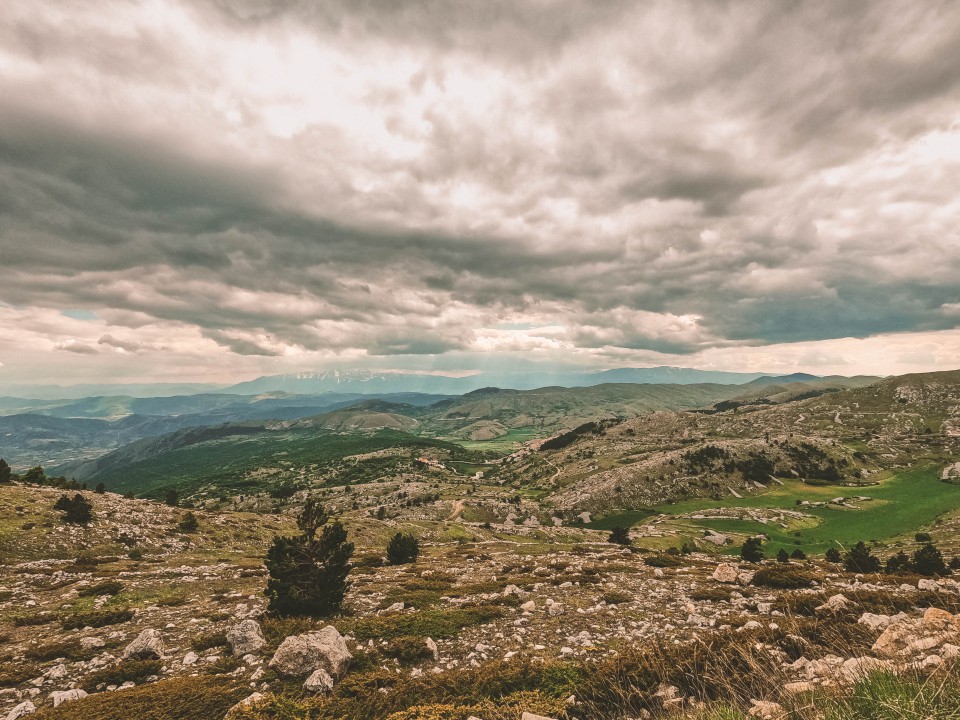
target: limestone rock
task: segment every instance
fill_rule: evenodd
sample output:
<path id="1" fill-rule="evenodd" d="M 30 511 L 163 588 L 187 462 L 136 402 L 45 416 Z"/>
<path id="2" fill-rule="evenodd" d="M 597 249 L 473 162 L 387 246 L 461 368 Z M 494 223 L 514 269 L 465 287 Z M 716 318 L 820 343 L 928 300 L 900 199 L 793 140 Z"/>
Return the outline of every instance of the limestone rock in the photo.
<path id="1" fill-rule="evenodd" d="M 265 696 L 259 692 L 255 692 L 237 703 L 229 709 L 225 716 L 225 720 L 235 716 L 236 712 L 250 707 L 264 699 Z"/>
<path id="2" fill-rule="evenodd" d="M 27 715 L 36 712 L 36 707 L 31 701 L 27 700 L 15 706 L 6 717 L 6 720 L 16 720 Z"/>
<path id="3" fill-rule="evenodd" d="M 345 672 L 352 657 L 342 636 L 333 626 L 326 626 L 321 630 L 285 638 L 269 662 L 269 667 L 282 675 L 304 677 L 309 675 L 319 668 L 326 670 L 333 678 L 340 678 Z"/>
<path id="4" fill-rule="evenodd" d="M 784 708 L 777 703 L 769 701 L 751 699 L 752 706 L 748 713 L 752 717 L 760 718 L 762 720 L 777 720 L 786 716 Z"/>
<path id="5" fill-rule="evenodd" d="M 53 703 L 54 707 L 58 707 L 60 704 L 77 700 L 87 697 L 88 693 L 81 689 L 70 689 L 72 690 L 60 691 L 53 691 L 49 696 Z"/>
<path id="6" fill-rule="evenodd" d="M 231 627 L 226 634 L 227 640 L 231 647 L 234 656 L 242 656 L 247 654 L 258 653 L 266 644 L 259 625 L 255 620 L 246 619 L 238 624 Z"/>
<path id="7" fill-rule="evenodd" d="M 815 612 L 819 614 L 831 614 L 843 611 L 853 604 L 850 600 L 843 595 L 838 593 L 832 596 L 823 604 L 815 608 Z"/>
<path id="8" fill-rule="evenodd" d="M 738 579 L 739 571 L 737 567 L 728 563 L 722 563 L 717 566 L 712 576 L 712 579 L 718 582 L 736 584 Z"/>
<path id="9" fill-rule="evenodd" d="M 137 659 L 158 659 L 163 657 L 164 651 L 164 646 L 161 634 L 158 630 L 148 628 L 142 631 L 135 640 L 126 647 L 123 654 L 124 659 L 132 658 Z"/>
<path id="10" fill-rule="evenodd" d="M 308 677 L 303 686 L 304 691 L 311 693 L 326 693 L 332 691 L 334 686 L 334 680 L 326 670 L 319 668 Z"/>

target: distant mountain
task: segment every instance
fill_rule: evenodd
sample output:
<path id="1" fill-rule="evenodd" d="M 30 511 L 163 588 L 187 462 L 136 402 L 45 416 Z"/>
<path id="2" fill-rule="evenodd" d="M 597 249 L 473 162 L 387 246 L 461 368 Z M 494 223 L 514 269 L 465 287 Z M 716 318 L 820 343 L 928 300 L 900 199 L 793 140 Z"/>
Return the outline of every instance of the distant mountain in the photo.
<path id="1" fill-rule="evenodd" d="M 0 394 L 10 398 L 42 400 L 73 399 L 101 396 L 112 396 L 123 395 L 142 398 L 157 397 L 165 397 L 222 391 L 223 385 L 196 383 L 156 383 L 106 384 L 82 384 L 66 386 L 33 384 L 29 385 L 0 385 Z"/>
<path id="2" fill-rule="evenodd" d="M 600 371 L 553 372 L 548 369 L 522 372 L 487 372 L 461 377 L 393 372 L 353 371 L 328 371 L 266 376 L 226 388 L 222 392 L 244 394 L 280 391 L 301 394 L 314 394 L 326 392 L 390 393 L 399 392 L 417 392 L 447 394 L 461 394 L 488 387 L 528 390 L 549 386 L 570 387 L 587 387 L 612 383 L 689 385 L 694 384 L 710 384 L 739 385 L 763 378 L 767 381 L 796 382 L 801 377 L 816 379 L 814 375 L 798 374 L 781 378 L 760 373 L 737 373 L 662 366 L 650 368 L 618 368 Z"/>

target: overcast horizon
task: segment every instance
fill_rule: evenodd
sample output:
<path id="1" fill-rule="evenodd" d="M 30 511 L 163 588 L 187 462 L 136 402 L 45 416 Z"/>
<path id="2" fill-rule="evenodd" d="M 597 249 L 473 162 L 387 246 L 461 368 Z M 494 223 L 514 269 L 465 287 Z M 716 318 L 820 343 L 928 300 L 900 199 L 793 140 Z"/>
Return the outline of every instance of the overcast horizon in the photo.
<path id="1" fill-rule="evenodd" d="M 888 375 L 960 368 L 960 8 L 951 2 L 592 2 L 574 0 L 425 2 L 256 0 L 7 0 L 0 24 L 0 385 L 190 382 L 229 384 L 263 375 L 334 368 L 459 373 L 515 367 L 585 369 L 663 365 L 740 372 Z"/>

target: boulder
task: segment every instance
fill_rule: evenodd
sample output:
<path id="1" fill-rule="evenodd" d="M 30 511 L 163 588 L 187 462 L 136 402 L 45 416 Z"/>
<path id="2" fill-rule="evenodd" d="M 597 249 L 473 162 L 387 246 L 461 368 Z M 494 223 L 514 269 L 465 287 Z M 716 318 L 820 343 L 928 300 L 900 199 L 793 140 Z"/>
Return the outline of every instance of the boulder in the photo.
<path id="1" fill-rule="evenodd" d="M 305 677 L 321 668 L 327 671 L 333 678 L 338 679 L 344 674 L 352 657 L 342 636 L 333 626 L 327 626 L 318 631 L 287 637 L 281 644 L 269 662 L 269 667 L 282 675 L 298 677 Z"/>
<path id="2" fill-rule="evenodd" d="M 712 579 L 718 582 L 735 584 L 738 580 L 739 571 L 737 567 L 728 563 L 721 563 L 716 568 L 712 575 Z"/>
<path id="3" fill-rule="evenodd" d="M 748 713 L 752 717 L 759 718 L 762 720 L 778 720 L 787 716 L 783 707 L 776 702 L 751 699 L 752 706 Z"/>
<path id="4" fill-rule="evenodd" d="M 437 644 L 432 638 L 428 637 L 425 642 L 427 649 L 431 652 L 432 656 L 435 661 L 439 659 L 439 649 Z"/>
<path id="5" fill-rule="evenodd" d="M 819 614 L 833 614 L 845 610 L 853 603 L 842 594 L 835 594 L 828 599 L 825 603 L 815 608 L 815 612 Z"/>
<path id="6" fill-rule="evenodd" d="M 15 706 L 6 717 L 6 720 L 17 720 L 22 717 L 36 712 L 36 707 L 31 701 L 27 700 Z"/>
<path id="7" fill-rule="evenodd" d="M 237 712 L 241 711 L 254 705 L 265 698 L 264 694 L 257 692 L 255 692 L 232 706 L 227 712 L 225 716 L 225 720 L 236 716 Z"/>
<path id="8" fill-rule="evenodd" d="M 564 614 L 565 610 L 562 604 L 557 602 L 554 602 L 548 606 L 547 611 L 550 616 L 558 616 Z"/>
<path id="9" fill-rule="evenodd" d="M 303 686 L 304 691 L 310 693 L 325 693 L 333 691 L 334 681 L 327 671 L 319 667 L 308 677 Z"/>
<path id="10" fill-rule="evenodd" d="M 233 656 L 241 656 L 258 652 L 266 645 L 260 626 L 255 620 L 247 619 L 231 627 L 226 634 L 227 640 L 231 647 Z"/>
<path id="11" fill-rule="evenodd" d="M 164 646 L 161 634 L 158 630 L 148 628 L 142 631 L 135 640 L 126 647 L 123 653 L 123 658 L 144 659 L 158 659 L 163 657 L 164 651 Z"/>
<path id="12" fill-rule="evenodd" d="M 77 700 L 87 697 L 88 693 L 81 689 L 71 689 L 64 691 L 53 691 L 49 696 L 53 703 L 54 707 L 58 707 L 60 704 Z"/>

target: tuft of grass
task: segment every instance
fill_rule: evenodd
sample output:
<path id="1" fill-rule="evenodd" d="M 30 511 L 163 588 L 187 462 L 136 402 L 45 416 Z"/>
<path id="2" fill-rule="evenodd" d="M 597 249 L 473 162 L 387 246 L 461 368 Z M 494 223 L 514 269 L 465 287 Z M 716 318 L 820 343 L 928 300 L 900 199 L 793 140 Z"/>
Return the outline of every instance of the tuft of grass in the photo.
<path id="1" fill-rule="evenodd" d="M 40 662 L 46 662 L 60 658 L 73 661 L 89 660 L 101 652 L 99 648 L 84 649 L 76 639 L 49 643 L 45 645 L 29 647 L 24 654 L 28 659 Z"/>
<path id="2" fill-rule="evenodd" d="M 463 628 L 483 624 L 502 616 L 504 612 L 502 607 L 491 604 L 477 606 L 445 609 L 432 609 L 411 613 L 392 614 L 360 618 L 344 624 L 344 631 L 352 633 L 359 642 L 374 639 L 390 640 L 405 636 L 416 636 L 438 638 L 454 638 Z"/>
<path id="3" fill-rule="evenodd" d="M 806 570 L 790 565 L 781 565 L 762 566 L 755 573 L 751 583 L 756 586 L 784 589 L 792 589 L 809 588 L 817 578 L 814 574 Z"/>
<path id="4" fill-rule="evenodd" d="M 114 580 L 107 580 L 78 590 L 79 597 L 96 597 L 106 595 L 112 596 L 121 592 L 124 586 L 121 582 Z"/>
<path id="5" fill-rule="evenodd" d="M 191 642 L 191 648 L 198 653 L 212 648 L 228 646 L 228 642 L 225 631 L 212 631 L 197 635 Z"/>
<path id="6" fill-rule="evenodd" d="M 411 664 L 428 659 L 432 659 L 432 652 L 426 647 L 426 638 L 413 636 L 401 636 L 393 639 L 380 651 L 387 657 L 396 659 L 402 664 Z"/>
<path id="7" fill-rule="evenodd" d="M 822 717 L 828 720 L 960 720 L 960 682 L 955 673 L 939 674 L 925 677 L 918 675 L 898 675 L 887 672 L 878 672 L 869 675 L 856 683 L 851 693 L 826 701 Z"/>
<path id="8" fill-rule="evenodd" d="M 77 612 L 71 615 L 66 615 L 60 619 L 64 629 L 78 629 L 86 627 L 100 627 L 127 622 L 135 617 L 133 611 L 124 607 L 106 607 L 102 608 Z"/>
<path id="9" fill-rule="evenodd" d="M 44 708 L 31 716 L 31 720 L 115 720 L 119 718 L 135 718 L 139 720 L 222 720 L 227 710 L 250 693 L 249 689 L 223 676 L 203 676 L 174 678 L 118 692 L 93 694 L 84 699 L 64 704 L 57 708 Z"/>
<path id="10" fill-rule="evenodd" d="M 92 673 L 84 678 L 83 689 L 89 692 L 95 692 L 100 686 L 119 685 L 130 680 L 140 685 L 148 677 L 160 674 L 162 667 L 162 661 L 155 659 L 142 660 L 126 659 L 114 665 Z"/>

